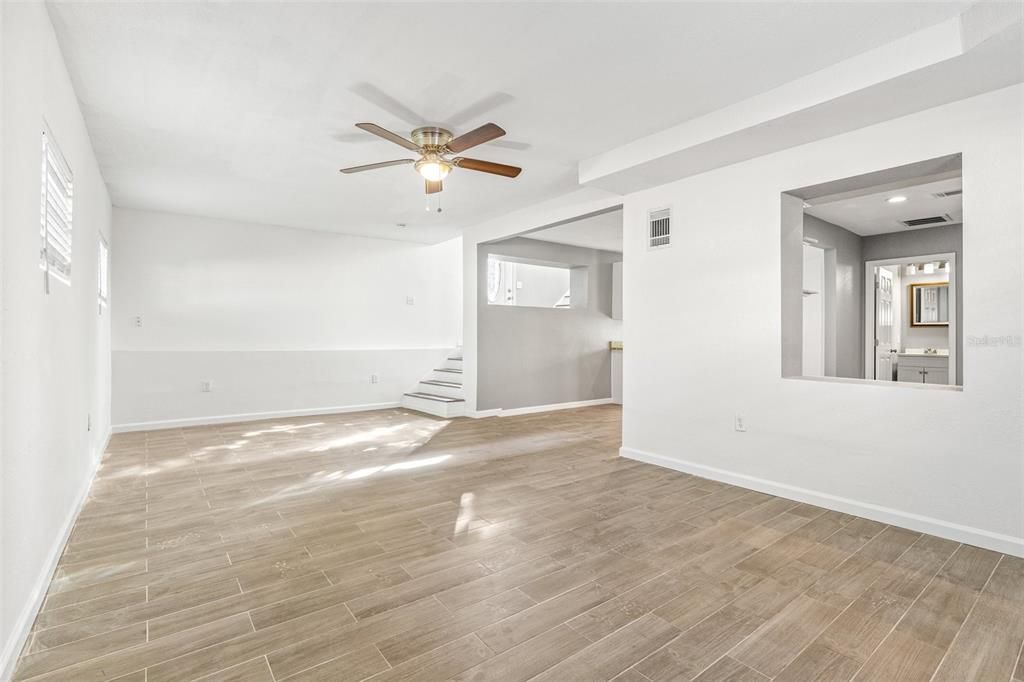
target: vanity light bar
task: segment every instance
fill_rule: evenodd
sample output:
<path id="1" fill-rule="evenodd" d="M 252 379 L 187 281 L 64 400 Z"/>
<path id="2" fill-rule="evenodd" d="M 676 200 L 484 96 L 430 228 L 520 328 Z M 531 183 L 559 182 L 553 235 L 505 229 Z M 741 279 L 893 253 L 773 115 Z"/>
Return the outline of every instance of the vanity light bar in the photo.
<path id="1" fill-rule="evenodd" d="M 940 270 L 946 273 L 950 271 L 950 261 L 933 261 L 919 264 L 917 263 L 910 263 L 906 265 L 908 275 L 916 275 L 920 271 L 926 274 L 934 274 L 936 270 Z"/>

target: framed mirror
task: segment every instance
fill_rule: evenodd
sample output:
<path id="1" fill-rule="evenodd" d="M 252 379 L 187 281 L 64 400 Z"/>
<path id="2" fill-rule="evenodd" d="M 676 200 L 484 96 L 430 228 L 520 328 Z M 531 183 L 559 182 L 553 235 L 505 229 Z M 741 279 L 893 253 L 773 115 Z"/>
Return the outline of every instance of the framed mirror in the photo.
<path id="1" fill-rule="evenodd" d="M 910 327 L 920 327 L 948 326 L 950 317 L 949 312 L 949 287 L 948 282 L 935 282 L 931 283 L 917 283 L 909 285 L 909 296 L 911 311 Z"/>

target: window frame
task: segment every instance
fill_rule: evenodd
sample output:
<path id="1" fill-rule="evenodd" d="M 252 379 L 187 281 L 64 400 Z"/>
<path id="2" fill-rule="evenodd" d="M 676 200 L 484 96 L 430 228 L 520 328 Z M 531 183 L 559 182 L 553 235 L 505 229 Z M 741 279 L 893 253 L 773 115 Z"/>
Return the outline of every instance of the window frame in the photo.
<path id="1" fill-rule="evenodd" d="M 73 236 L 74 174 L 52 132 L 44 119 L 42 133 L 40 177 L 40 251 L 39 264 L 44 273 L 44 292 L 49 293 L 49 281 L 54 278 L 69 286 L 71 285 L 73 257 Z M 63 198 L 56 196 L 51 199 L 51 174 L 64 194 Z M 59 258 L 54 257 L 53 250 L 59 254 Z M 67 214 L 62 217 L 59 212 Z M 56 222 L 63 217 L 62 222 Z"/>
<path id="2" fill-rule="evenodd" d="M 102 309 L 109 306 L 110 292 L 110 252 L 109 245 L 104 237 L 100 235 L 98 241 L 98 257 L 97 272 L 98 286 L 97 290 L 100 312 L 102 314 Z"/>

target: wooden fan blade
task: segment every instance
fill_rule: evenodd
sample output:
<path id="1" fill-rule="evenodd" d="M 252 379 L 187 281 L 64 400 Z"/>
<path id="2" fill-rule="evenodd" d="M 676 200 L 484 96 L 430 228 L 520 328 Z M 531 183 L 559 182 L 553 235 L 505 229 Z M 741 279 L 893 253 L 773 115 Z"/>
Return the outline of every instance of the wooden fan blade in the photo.
<path id="1" fill-rule="evenodd" d="M 357 123 L 356 127 L 413 151 L 419 151 L 419 147 L 411 141 L 381 127 L 372 123 Z"/>
<path id="2" fill-rule="evenodd" d="M 451 152 L 456 153 L 464 151 L 470 148 L 484 143 L 493 140 L 506 134 L 504 130 L 495 124 L 489 123 L 474 130 L 468 132 L 450 141 L 446 145 Z"/>
<path id="3" fill-rule="evenodd" d="M 427 195 L 432 194 L 440 192 L 443 190 L 443 185 L 442 181 L 435 181 L 425 180 L 425 190 Z"/>
<path id="4" fill-rule="evenodd" d="M 401 159 L 395 160 L 339 169 L 341 173 L 349 174 L 362 172 L 375 169 L 388 167 L 392 166 L 412 164 L 416 161 L 412 159 Z"/>
<path id="5" fill-rule="evenodd" d="M 456 167 L 514 178 L 518 176 L 523 170 L 519 167 L 481 160 L 462 157 L 457 157 L 452 161 Z"/>

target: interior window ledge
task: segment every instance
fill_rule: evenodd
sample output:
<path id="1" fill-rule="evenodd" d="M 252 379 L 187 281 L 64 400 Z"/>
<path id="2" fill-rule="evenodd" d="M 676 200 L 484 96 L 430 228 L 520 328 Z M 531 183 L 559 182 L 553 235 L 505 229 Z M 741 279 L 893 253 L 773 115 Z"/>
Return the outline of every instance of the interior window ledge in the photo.
<path id="1" fill-rule="evenodd" d="M 917 390 L 959 392 L 963 392 L 963 386 L 957 385 L 923 384 L 925 383 L 889 381 L 840 377 L 796 376 L 783 376 L 783 380 L 799 380 L 813 382 L 855 384 L 873 386 L 903 388 Z"/>

